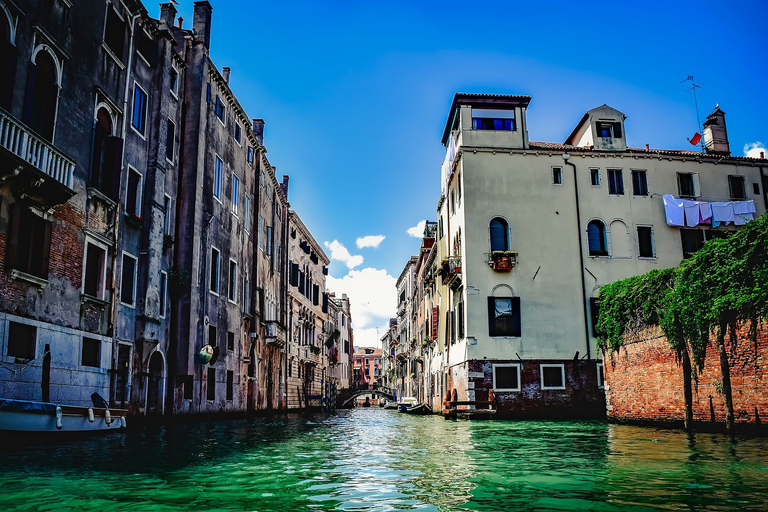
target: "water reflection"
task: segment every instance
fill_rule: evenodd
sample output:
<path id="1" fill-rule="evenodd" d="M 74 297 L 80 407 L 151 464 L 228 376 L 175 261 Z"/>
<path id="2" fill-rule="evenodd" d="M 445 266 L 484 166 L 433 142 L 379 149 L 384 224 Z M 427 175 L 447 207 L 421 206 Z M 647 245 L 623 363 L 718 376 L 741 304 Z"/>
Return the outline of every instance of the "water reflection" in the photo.
<path id="1" fill-rule="evenodd" d="M 463 510 L 721 510 L 768 509 L 768 442 L 763 439 L 731 439 L 719 435 L 688 436 L 679 432 L 609 425 L 603 422 L 490 422 L 444 421 L 441 417 L 416 417 L 373 408 L 339 412 L 335 415 L 285 416 L 259 420 L 184 424 L 53 444 L 21 444 L 9 441 L 0 445 L 0 510 L 102 510 L 110 508 L 138 510 L 249 510 L 289 512 L 295 510 Z"/>

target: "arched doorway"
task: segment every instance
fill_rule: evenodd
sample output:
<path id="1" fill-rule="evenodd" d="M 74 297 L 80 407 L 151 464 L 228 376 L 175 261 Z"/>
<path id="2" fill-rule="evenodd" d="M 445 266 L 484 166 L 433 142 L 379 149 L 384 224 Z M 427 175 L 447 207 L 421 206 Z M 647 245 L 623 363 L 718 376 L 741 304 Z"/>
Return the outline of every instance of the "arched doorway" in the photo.
<path id="1" fill-rule="evenodd" d="M 164 370 L 165 364 L 163 356 L 159 351 L 155 351 L 150 358 L 147 394 L 146 411 L 147 414 L 162 414 L 164 402 L 164 389 L 165 379 Z"/>

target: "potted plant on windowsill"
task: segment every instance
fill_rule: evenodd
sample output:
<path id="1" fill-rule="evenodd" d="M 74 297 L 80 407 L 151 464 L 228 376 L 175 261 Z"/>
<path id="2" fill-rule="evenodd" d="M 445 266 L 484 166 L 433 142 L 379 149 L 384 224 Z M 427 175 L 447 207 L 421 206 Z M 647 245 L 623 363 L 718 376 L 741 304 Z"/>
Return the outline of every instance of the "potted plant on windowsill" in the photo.
<path id="1" fill-rule="evenodd" d="M 492 252 L 491 257 L 491 265 L 494 270 L 500 272 L 507 272 L 512 270 L 517 261 L 517 252 L 508 250 L 502 251 L 497 250 Z"/>

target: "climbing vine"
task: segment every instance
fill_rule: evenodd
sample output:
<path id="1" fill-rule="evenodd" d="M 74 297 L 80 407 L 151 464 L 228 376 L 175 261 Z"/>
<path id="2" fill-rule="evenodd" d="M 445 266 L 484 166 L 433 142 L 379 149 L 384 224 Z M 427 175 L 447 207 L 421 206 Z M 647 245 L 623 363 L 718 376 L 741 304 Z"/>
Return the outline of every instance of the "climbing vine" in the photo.
<path id="1" fill-rule="evenodd" d="M 683 347 L 686 343 L 690 346 L 697 365 L 701 366 L 706 345 L 712 332 L 717 332 L 721 340 L 725 330 L 740 321 L 750 321 L 752 336 L 756 331 L 757 322 L 768 314 L 768 215 L 762 215 L 728 238 L 709 241 L 689 259 L 685 260 L 676 268 L 655 271 L 615 282 L 602 288 L 599 295 L 600 313 L 597 327 L 599 347 L 613 351 L 622 345 L 626 334 L 648 326 L 659 325 L 673 348 Z"/>

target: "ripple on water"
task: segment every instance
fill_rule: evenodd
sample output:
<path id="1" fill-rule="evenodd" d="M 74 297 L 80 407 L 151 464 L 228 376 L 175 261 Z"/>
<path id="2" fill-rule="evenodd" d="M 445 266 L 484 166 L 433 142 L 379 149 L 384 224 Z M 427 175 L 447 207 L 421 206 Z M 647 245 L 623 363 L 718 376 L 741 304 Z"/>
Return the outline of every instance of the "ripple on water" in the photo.
<path id="1" fill-rule="evenodd" d="M 721 510 L 768 509 L 768 481 L 766 477 L 768 439 L 741 439 L 731 442 L 720 436 L 700 435 L 689 438 L 679 432 L 608 425 L 603 422 L 448 422 L 439 417 L 415 417 L 373 408 L 339 412 L 333 415 L 285 416 L 259 420 L 184 424 L 56 444 L 5 444 L 0 453 L 0 510 L 61 510 L 100 511 L 114 509 L 165 511 L 192 510 L 256 510 L 260 511 L 329 510 L 372 511 L 408 510 L 447 511 L 482 510 Z"/>

